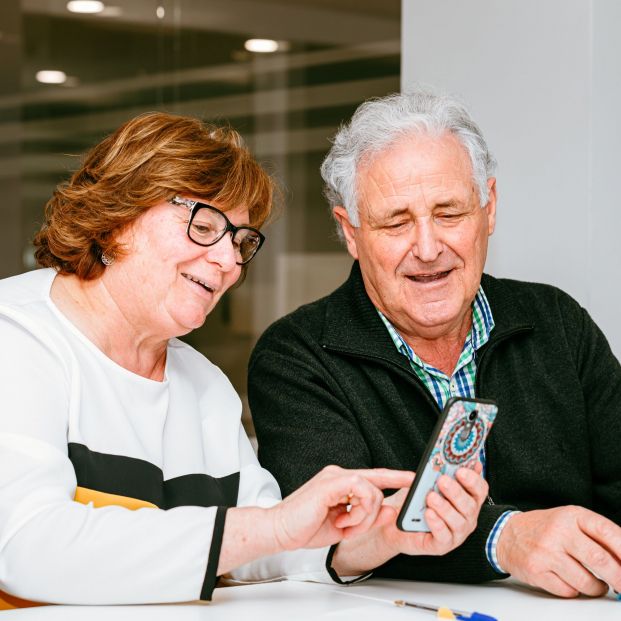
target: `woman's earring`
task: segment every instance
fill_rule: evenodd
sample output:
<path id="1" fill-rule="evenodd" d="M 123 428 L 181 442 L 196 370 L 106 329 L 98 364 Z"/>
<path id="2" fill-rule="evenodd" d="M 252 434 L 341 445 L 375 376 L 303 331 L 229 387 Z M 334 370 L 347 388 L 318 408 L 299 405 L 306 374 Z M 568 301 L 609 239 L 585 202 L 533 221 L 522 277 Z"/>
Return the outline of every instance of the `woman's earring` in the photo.
<path id="1" fill-rule="evenodd" d="M 101 257 L 101 261 L 105 266 L 109 266 L 113 264 L 114 262 L 114 257 L 108 255 L 104 252 L 102 252 Z"/>

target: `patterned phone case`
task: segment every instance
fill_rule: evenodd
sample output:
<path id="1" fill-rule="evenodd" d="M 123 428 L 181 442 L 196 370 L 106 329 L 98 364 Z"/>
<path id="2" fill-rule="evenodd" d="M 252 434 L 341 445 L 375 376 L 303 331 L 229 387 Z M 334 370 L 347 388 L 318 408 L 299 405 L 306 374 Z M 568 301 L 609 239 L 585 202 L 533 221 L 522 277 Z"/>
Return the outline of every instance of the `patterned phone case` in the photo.
<path id="1" fill-rule="evenodd" d="M 453 398 L 446 404 L 443 414 L 434 432 L 417 470 L 417 476 L 399 515 L 397 523 L 400 529 L 409 532 L 430 532 L 424 518 L 427 494 L 434 488 L 437 492 L 436 481 L 441 474 L 453 476 L 459 467 L 473 467 L 478 460 L 485 441 L 497 414 L 497 407 L 492 401 L 461 398 Z"/>

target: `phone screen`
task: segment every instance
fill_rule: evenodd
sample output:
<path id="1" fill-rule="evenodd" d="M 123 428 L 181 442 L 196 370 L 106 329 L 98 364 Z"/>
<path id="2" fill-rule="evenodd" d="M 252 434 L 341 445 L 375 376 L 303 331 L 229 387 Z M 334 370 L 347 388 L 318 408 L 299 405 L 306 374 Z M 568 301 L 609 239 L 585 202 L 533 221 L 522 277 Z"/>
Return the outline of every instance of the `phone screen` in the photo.
<path id="1" fill-rule="evenodd" d="M 432 489 L 437 491 L 436 482 L 441 473 L 453 476 L 459 467 L 473 467 L 478 460 L 485 441 L 496 417 L 497 407 L 493 401 L 480 399 L 451 398 L 447 403 L 418 466 L 415 479 L 398 517 L 397 524 L 400 529 L 409 532 L 430 532 L 424 517 L 427 495 Z"/>

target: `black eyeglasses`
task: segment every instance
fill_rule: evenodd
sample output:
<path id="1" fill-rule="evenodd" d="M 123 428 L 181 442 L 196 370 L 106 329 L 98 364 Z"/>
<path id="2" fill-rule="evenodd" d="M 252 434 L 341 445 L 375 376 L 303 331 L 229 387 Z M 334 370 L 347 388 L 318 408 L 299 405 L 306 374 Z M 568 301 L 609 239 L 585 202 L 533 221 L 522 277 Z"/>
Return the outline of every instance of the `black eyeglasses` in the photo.
<path id="1" fill-rule="evenodd" d="M 207 247 L 216 244 L 227 232 L 231 232 L 231 236 L 237 264 L 242 265 L 247 264 L 256 254 L 265 240 L 264 234 L 252 227 L 237 227 L 233 225 L 222 211 L 210 205 L 200 202 L 175 196 L 169 202 L 175 205 L 184 206 L 191 211 L 188 223 L 187 234 L 190 240 L 199 245 Z"/>

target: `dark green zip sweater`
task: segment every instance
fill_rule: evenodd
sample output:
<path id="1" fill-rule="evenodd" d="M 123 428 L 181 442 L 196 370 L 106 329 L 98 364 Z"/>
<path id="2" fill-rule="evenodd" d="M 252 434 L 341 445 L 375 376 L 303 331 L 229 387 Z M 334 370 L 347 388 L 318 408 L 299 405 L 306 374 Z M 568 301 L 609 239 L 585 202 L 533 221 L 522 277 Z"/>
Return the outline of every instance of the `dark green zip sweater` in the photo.
<path id="1" fill-rule="evenodd" d="M 605 338 L 584 309 L 565 293 L 551 286 L 497 279 L 483 274 L 482 285 L 491 307 L 495 323 L 489 342 L 477 352 L 476 396 L 496 399 L 500 410 L 486 446 L 488 483 L 493 504 L 483 505 L 475 532 L 457 549 L 443 557 L 399 555 L 376 570 L 375 576 L 453 582 L 477 582 L 500 577 L 487 562 L 484 545 L 497 518 L 507 509 L 531 510 L 573 504 L 593 509 L 621 525 L 621 369 Z M 348 280 L 331 295 L 303 307 L 273 324 L 260 339 L 252 355 L 249 370 L 249 400 L 259 443 L 259 460 L 276 478 L 286 496 L 329 463 L 351 468 L 383 467 L 415 470 L 439 414 L 437 403 L 411 370 L 407 358 L 398 352 L 366 293 L 357 262 Z"/>

